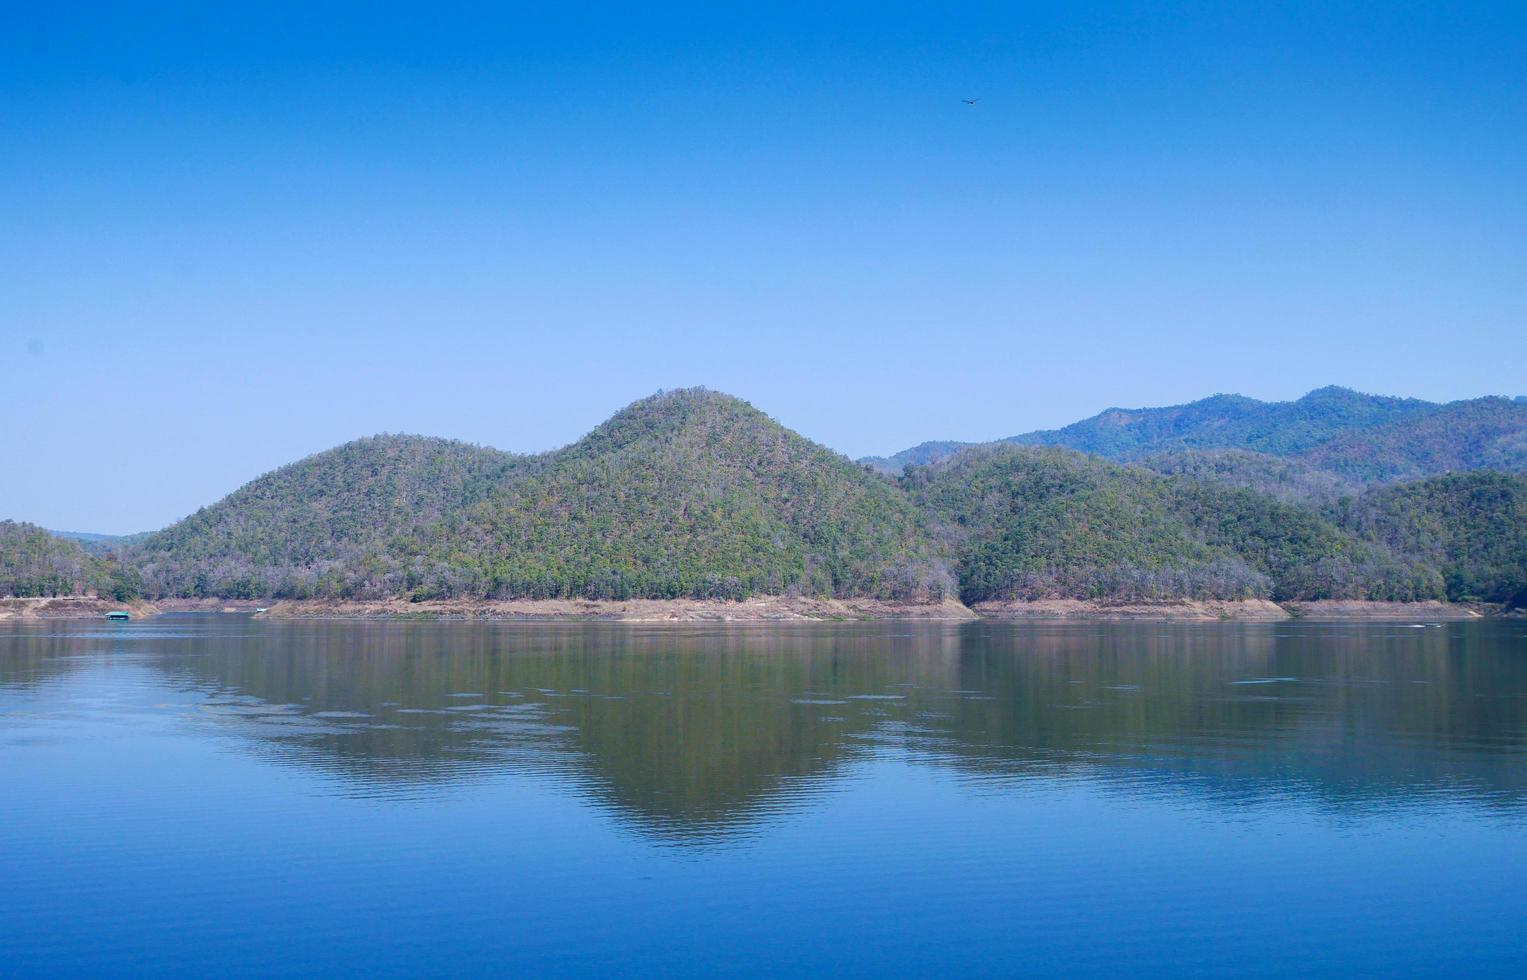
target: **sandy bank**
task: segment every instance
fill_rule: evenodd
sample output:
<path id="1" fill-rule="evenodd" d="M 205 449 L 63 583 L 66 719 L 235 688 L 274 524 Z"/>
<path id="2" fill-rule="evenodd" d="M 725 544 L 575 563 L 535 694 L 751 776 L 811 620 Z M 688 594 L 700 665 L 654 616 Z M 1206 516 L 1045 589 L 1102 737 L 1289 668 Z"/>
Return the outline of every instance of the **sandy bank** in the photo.
<path id="1" fill-rule="evenodd" d="M 366 601 L 316 600 L 287 600 L 274 603 L 261 617 L 275 619 L 328 618 L 381 618 L 422 617 L 444 619 L 512 620 L 571 619 L 666 623 L 826 621 L 889 619 L 946 621 L 975 619 L 975 614 L 954 599 L 938 604 L 897 603 L 870 599 L 833 599 L 790 597 L 759 597 L 741 601 L 684 599 L 611 601 L 603 600 L 451 600 L 412 602 L 402 599 Z"/>
<path id="2" fill-rule="evenodd" d="M 983 618 L 1006 620 L 1042 620 L 1071 619 L 1104 621 L 1141 620 L 1199 622 L 1233 620 L 1242 621 L 1272 621 L 1288 619 L 1291 613 L 1269 600 L 1187 600 L 1154 603 L 1067 599 L 1040 600 L 994 600 L 975 603 L 971 608 Z"/>
<path id="3" fill-rule="evenodd" d="M 69 596 L 45 598 L 0 598 L 0 621 L 54 619 L 76 619 L 103 618 L 108 611 L 126 610 L 136 619 L 156 615 L 160 610 L 154 605 L 141 601 L 122 602 L 90 596 Z"/>
<path id="4" fill-rule="evenodd" d="M 1283 604 L 1290 612 L 1302 618 L 1318 619 L 1427 621 L 1476 619 L 1496 610 L 1491 607 L 1470 604 L 1429 601 L 1408 603 L 1349 600 L 1323 600 L 1306 602 L 1287 602 Z"/>
<path id="5" fill-rule="evenodd" d="M 761 597 L 740 601 L 682 599 L 672 600 L 450 600 L 411 602 L 405 599 L 369 600 L 268 600 L 174 599 L 122 602 L 94 597 L 61 597 L 36 599 L 0 598 L 0 622 L 52 619 L 98 619 L 110 610 L 127 609 L 135 620 L 164 613 L 252 613 L 267 607 L 261 618 L 290 619 L 592 620 L 637 623 L 738 623 L 912 620 L 954 622 L 984 619 L 1003 621 L 1079 621 L 1272 622 L 1296 617 L 1312 619 L 1426 622 L 1468 620 L 1503 613 L 1493 606 L 1436 602 L 1401 603 L 1346 600 L 1274 603 L 1267 600 L 1217 601 L 1118 602 L 1068 599 L 985 601 L 967 607 L 952 599 L 936 604 L 899 603 L 868 599 L 834 599 L 791 597 Z"/>
<path id="6" fill-rule="evenodd" d="M 161 613 L 252 613 L 272 605 L 275 600 L 240 600 L 213 598 L 162 598 L 153 602 Z"/>

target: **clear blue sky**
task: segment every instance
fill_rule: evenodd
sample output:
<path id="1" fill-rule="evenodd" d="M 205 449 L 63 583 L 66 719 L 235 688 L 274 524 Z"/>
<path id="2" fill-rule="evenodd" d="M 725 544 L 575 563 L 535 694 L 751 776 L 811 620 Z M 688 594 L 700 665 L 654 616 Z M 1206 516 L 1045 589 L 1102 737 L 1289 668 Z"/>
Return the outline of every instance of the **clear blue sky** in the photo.
<path id="1" fill-rule="evenodd" d="M 369 4 L 4 5 L 0 29 L 0 515 L 60 528 L 125 532 L 162 526 L 272 467 L 366 433 L 409 430 L 531 452 L 570 442 L 623 404 L 660 388 L 700 384 L 744 396 L 788 425 L 851 456 L 892 451 L 929 438 L 990 438 L 1064 423 L 1113 405 L 1171 404 L 1223 390 L 1281 399 L 1327 383 L 1441 400 L 1527 390 L 1527 16 L 1516 4 L 1015 4 L 945 10 L 941 4 L 630 7 Z"/>

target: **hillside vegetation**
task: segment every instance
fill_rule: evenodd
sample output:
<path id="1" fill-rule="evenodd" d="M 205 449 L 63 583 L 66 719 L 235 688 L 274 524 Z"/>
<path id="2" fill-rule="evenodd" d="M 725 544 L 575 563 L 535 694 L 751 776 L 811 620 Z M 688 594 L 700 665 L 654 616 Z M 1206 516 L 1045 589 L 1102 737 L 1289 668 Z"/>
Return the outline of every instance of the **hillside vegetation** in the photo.
<path id="1" fill-rule="evenodd" d="M 30 597 L 90 592 L 117 597 L 331 598 L 734 599 L 760 595 L 919 600 L 962 599 L 1452 599 L 1527 604 L 1527 477 L 1480 470 L 1522 465 L 1525 404 L 1487 398 L 1444 406 L 1326 389 L 1278 406 L 1227 395 L 1171 410 L 1105 415 L 1043 436 L 1092 448 L 1001 443 L 961 448 L 929 443 L 895 480 L 812 443 L 736 398 L 695 388 L 660 394 L 627 407 L 573 445 L 540 455 L 517 455 L 449 440 L 389 434 L 355 441 L 274 471 L 162 531 L 120 540 L 84 535 L 89 549 L 30 525 L 0 523 L 0 593 Z M 1473 468 L 1471 472 L 1394 482 L 1439 468 Z"/>
<path id="2" fill-rule="evenodd" d="M 528 458 L 443 439 L 390 435 L 357 440 L 281 468 L 242 487 L 228 497 L 149 537 L 125 552 L 141 570 L 145 590 L 152 596 L 220 596 L 240 598 L 319 595 L 400 595 L 417 586 L 425 554 L 480 548 L 482 541 L 471 536 L 468 509 L 488 499 L 500 484 L 534 467 Z"/>
<path id="3" fill-rule="evenodd" d="M 1376 490 L 1354 502 L 1343 514 L 1344 524 L 1398 551 L 1409 554 L 1437 569 L 1444 580 L 1447 597 L 1454 600 L 1480 600 L 1527 607 L 1527 477 L 1493 473 L 1472 473 L 1446 476 Z"/>
<path id="4" fill-rule="evenodd" d="M 1440 406 L 1438 410 L 1357 432 L 1346 432 L 1302 453 L 1300 459 L 1310 464 L 1358 482 L 1389 482 L 1471 470 L 1527 471 L 1527 405 L 1503 398 L 1483 398 Z"/>
<path id="5" fill-rule="evenodd" d="M 89 557 L 75 544 L 59 539 L 43 529 L 34 525 L 6 520 L 0 522 L 0 596 L 35 597 L 80 594 L 86 591 L 93 576 L 93 566 Z"/>
<path id="6" fill-rule="evenodd" d="M 1140 465 L 1164 475 L 1179 476 L 1253 490 L 1285 503 L 1328 508 L 1336 505 L 1342 498 L 1359 495 L 1363 488 L 1361 484 L 1302 460 L 1237 449 L 1163 451 L 1139 459 Z"/>
<path id="7" fill-rule="evenodd" d="M 1433 570 L 1395 556 L 1382 544 L 1363 540 L 1320 515 L 1248 490 L 1150 472 L 1062 449 L 997 446 L 972 449 L 930 467 L 909 469 L 901 481 L 951 547 L 965 602 L 993 599 L 1086 598 L 1157 599 L 1181 597 L 1227 599 L 1262 597 L 1280 599 L 1359 598 L 1412 600 L 1442 596 L 1442 581 Z"/>
<path id="8" fill-rule="evenodd" d="M 63 539 L 38 526 L 8 520 L 0 521 L 0 596 L 31 598 L 95 593 L 119 599 L 136 596 L 140 589 L 135 573 L 118 565 L 116 561 L 87 554 L 76 542 Z"/>
<path id="9" fill-rule="evenodd" d="M 628 598 L 739 597 L 759 593 L 885 597 L 940 596 L 953 586 L 909 501 L 893 487 L 846 459 L 783 428 L 741 400 L 700 389 L 665 393 L 634 404 L 568 448 L 539 456 L 519 457 L 458 443 L 400 436 L 361 440 L 279 470 L 143 542 L 135 553 L 150 594 L 243 596 Z"/>

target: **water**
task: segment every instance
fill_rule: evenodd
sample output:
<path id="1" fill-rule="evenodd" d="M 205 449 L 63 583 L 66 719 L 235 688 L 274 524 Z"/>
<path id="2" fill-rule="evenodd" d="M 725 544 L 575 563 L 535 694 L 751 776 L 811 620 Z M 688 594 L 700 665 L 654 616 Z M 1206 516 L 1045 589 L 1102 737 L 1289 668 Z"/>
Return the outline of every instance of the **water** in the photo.
<path id="1" fill-rule="evenodd" d="M 616 625 L 284 624 L 221 616 L 0 627 L 0 973 L 8 977 L 128 975 L 780 975 L 1527 975 L 1527 623 L 1506 621 L 1423 627 L 1342 624 L 635 627 Z"/>

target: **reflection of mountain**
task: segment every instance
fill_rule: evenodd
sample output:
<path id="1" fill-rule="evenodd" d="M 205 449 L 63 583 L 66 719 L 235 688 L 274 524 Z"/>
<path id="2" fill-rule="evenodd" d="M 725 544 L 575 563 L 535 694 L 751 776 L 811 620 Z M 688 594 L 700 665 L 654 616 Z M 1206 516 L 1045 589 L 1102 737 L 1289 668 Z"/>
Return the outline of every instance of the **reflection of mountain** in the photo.
<path id="1" fill-rule="evenodd" d="M 863 746 L 853 740 L 888 720 L 885 701 L 844 697 L 892 690 L 907 673 L 906 657 L 884 658 L 875 653 L 883 632 L 850 628 L 658 629 L 610 625 L 499 628 L 466 626 L 320 624 L 276 627 L 161 663 L 180 681 L 210 692 L 217 722 L 305 764 L 314 764 L 364 783 L 367 792 L 403 792 L 429 782 L 473 776 L 490 769 L 553 772 L 578 778 L 598 799 L 662 837 L 713 836 L 822 787 L 821 779 Z M 918 634 L 918 650 L 937 650 L 959 635 L 935 629 Z"/>
<path id="2" fill-rule="evenodd" d="M 960 687 L 983 690 L 993 701 L 959 701 L 952 718 L 920 728 L 917 747 L 952 765 L 984 773 L 1069 773 L 1106 778 L 1145 791 L 1160 791 L 1165 783 L 1233 801 L 1290 792 L 1334 805 L 1359 805 L 1451 794 L 1494 803 L 1519 804 L 1527 795 L 1527 773 L 1518 761 L 1527 741 L 1527 675 L 1518 627 L 1474 623 L 1436 629 L 1301 625 L 1200 630 L 1145 627 L 1031 634 L 990 630 L 964 644 Z"/>
<path id="3" fill-rule="evenodd" d="M 665 630 L 614 625 L 490 627 L 459 624 L 239 624 L 237 630 L 215 622 L 201 640 L 160 644 L 146 661 L 207 698 L 201 715 L 242 742 L 283 759 L 324 769 L 369 794 L 428 793 L 432 784 L 509 770 L 573 778 L 595 799 L 658 838 L 714 840 L 829 787 L 847 768 L 888 747 L 922 764 L 954 769 L 997 791 L 1027 777 L 1100 779 L 1119 792 L 1190 792 L 1232 804 L 1292 795 L 1343 808 L 1443 798 L 1517 807 L 1526 798 L 1527 676 L 1519 625 L 1489 623 L 1418 629 L 1301 624 L 1166 627 L 1154 624 L 1043 627 L 870 625 Z M 0 676 L 0 685 L 35 684 L 85 640 L 55 640 Z"/>

